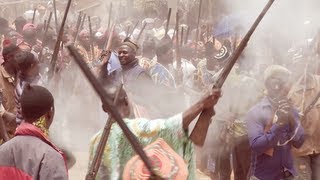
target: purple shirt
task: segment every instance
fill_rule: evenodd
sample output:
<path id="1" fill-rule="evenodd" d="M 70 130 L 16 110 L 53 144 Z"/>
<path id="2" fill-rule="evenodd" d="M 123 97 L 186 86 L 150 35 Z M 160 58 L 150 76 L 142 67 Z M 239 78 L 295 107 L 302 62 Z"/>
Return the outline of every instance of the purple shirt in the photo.
<path id="1" fill-rule="evenodd" d="M 290 129 L 289 125 L 285 125 L 284 127 L 280 127 L 274 123 L 270 130 L 265 133 L 264 129 L 269 122 L 273 119 L 273 112 L 271 104 L 267 97 L 265 97 L 248 112 L 246 119 L 248 131 L 249 140 L 252 151 L 251 172 L 254 176 L 262 180 L 278 180 L 282 179 L 283 171 L 287 170 L 294 175 L 298 175 L 297 174 L 294 168 L 293 158 L 291 152 L 291 147 L 292 145 L 297 148 L 301 147 L 304 141 L 304 131 L 302 127 L 297 125 L 300 124 L 299 120 L 299 116 L 298 111 L 294 110 L 295 127 L 298 127 L 298 131 L 292 140 L 287 144 L 282 146 L 278 146 L 278 141 L 282 144 L 293 136 L 295 129 Z M 271 148 L 275 149 L 272 157 L 263 152 Z"/>

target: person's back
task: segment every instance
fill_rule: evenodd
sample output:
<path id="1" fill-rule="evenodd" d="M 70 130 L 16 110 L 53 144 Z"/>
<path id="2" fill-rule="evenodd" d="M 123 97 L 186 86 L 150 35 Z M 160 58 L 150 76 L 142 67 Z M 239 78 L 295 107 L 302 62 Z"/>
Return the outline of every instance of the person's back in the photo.
<path id="1" fill-rule="evenodd" d="M 0 147 L 0 179 L 2 180 L 8 179 L 12 180 L 19 179 L 24 179 L 28 180 L 35 179 L 43 180 L 56 179 L 62 180 L 64 179 L 68 179 L 67 174 L 67 169 L 63 159 L 63 156 L 57 152 L 54 148 L 39 138 L 32 135 L 20 135 L 15 137 L 11 140 L 7 142 Z"/>
<path id="2" fill-rule="evenodd" d="M 68 177 L 66 161 L 63 154 L 49 139 L 49 128 L 53 121 L 54 113 L 54 99 L 51 93 L 44 87 L 34 85 L 26 84 L 21 96 L 20 100 L 22 123 L 17 127 L 13 138 L 0 146 L 0 180 L 32 180 L 30 179 L 39 180 L 63 180 L 68 179 Z"/>

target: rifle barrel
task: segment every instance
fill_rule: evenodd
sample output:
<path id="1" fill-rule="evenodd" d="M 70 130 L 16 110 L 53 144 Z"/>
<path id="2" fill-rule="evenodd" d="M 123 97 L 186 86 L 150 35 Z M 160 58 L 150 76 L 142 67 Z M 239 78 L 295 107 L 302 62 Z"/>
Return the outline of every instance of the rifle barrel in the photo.
<path id="1" fill-rule="evenodd" d="M 44 47 L 44 43 L 48 30 L 50 26 L 51 18 L 52 20 L 52 14 L 54 13 L 50 12 L 49 17 L 47 21 L 47 24 L 44 25 L 45 29 L 45 30 L 42 40 L 42 45 L 41 50 L 39 54 L 39 61 L 41 62 L 42 60 L 43 52 L 42 52 Z"/>
<path id="2" fill-rule="evenodd" d="M 92 59 L 90 60 L 94 60 L 95 59 L 94 48 L 93 34 L 91 21 L 91 17 L 89 15 L 88 18 L 89 27 L 90 37 L 90 43 L 92 56 L 91 57 Z"/>
<path id="3" fill-rule="evenodd" d="M 169 8 L 167 19 L 166 27 L 165 32 L 165 37 L 167 35 L 169 28 L 170 20 L 171 16 L 172 8 Z"/>
<path id="4" fill-rule="evenodd" d="M 142 28 L 141 31 L 140 31 L 138 36 L 136 40 L 137 41 L 141 38 L 142 34 L 146 27 L 147 23 L 144 23 Z"/>
<path id="5" fill-rule="evenodd" d="M 111 17 L 112 13 L 113 5 L 111 1 L 109 11 L 108 24 L 107 28 L 109 31 L 111 23 L 111 19 L 112 15 Z"/>
<path id="6" fill-rule="evenodd" d="M 55 21 L 56 31 L 58 34 L 59 30 L 58 23 L 57 13 L 56 4 L 56 0 L 51 0 L 53 1 L 54 15 Z"/>
<path id="7" fill-rule="evenodd" d="M 106 143 L 107 143 L 110 132 L 113 122 L 113 120 L 111 116 L 109 116 L 106 123 L 103 131 L 95 154 L 91 165 L 88 174 L 87 172 L 86 180 L 92 180 L 96 179 L 96 176 L 99 169 L 104 150 L 105 150 Z M 123 84 L 121 84 L 119 88 L 117 90 L 115 98 L 113 102 L 114 105 L 116 105 L 118 101 L 119 95 L 123 87 Z"/>
<path id="8" fill-rule="evenodd" d="M 32 20 L 32 24 L 36 23 L 35 22 L 36 10 L 38 9 L 34 8 L 33 16 Z"/>
<path id="9" fill-rule="evenodd" d="M 80 27 L 82 20 L 82 13 L 80 10 L 78 17 L 76 27 L 76 31 L 75 36 L 73 42 L 74 43 L 75 43 L 78 37 L 78 35 Z"/>
<path id="10" fill-rule="evenodd" d="M 253 24 L 239 45 L 236 49 L 234 53 L 232 53 L 231 58 L 230 56 L 229 62 L 223 70 L 219 77 L 217 82 L 214 87 L 221 88 L 231 70 L 234 65 L 247 45 L 253 33 L 261 21 L 272 5 L 275 0 L 269 0 L 269 1 L 262 11 Z"/>
<path id="11" fill-rule="evenodd" d="M 272 5 L 275 0 L 269 0 L 269 1 L 255 21 L 250 29 L 242 40 L 240 44 L 236 49 L 234 53 L 233 53 L 228 61 L 227 65 L 225 66 L 220 74 L 217 79 L 217 80 L 213 86 L 213 88 L 221 88 L 230 72 L 237 60 L 238 59 L 245 48 L 251 36 L 269 9 Z M 190 136 L 190 138 L 195 144 L 202 147 L 206 138 L 206 134 L 208 129 L 209 123 L 211 118 L 214 114 L 213 108 L 211 109 L 207 109 L 203 111 L 200 115 L 198 120 Z M 199 132 L 200 130 L 203 134 L 198 134 L 195 132 Z"/>
<path id="12" fill-rule="evenodd" d="M 49 78 L 52 78 L 54 74 L 56 65 L 56 60 L 57 62 L 58 55 L 61 45 L 62 38 L 64 30 L 64 27 L 67 17 L 71 4 L 71 1 L 73 0 L 68 0 L 67 6 L 65 11 L 61 26 L 60 27 L 59 33 L 57 39 L 54 49 L 54 50 L 51 61 L 51 67 L 49 73 Z"/>
<path id="13" fill-rule="evenodd" d="M 179 14 L 177 10 L 176 15 L 176 28 L 175 26 L 176 31 L 175 35 L 176 41 L 176 55 L 177 67 L 178 71 L 181 67 L 181 63 L 180 50 L 179 31 Z"/>

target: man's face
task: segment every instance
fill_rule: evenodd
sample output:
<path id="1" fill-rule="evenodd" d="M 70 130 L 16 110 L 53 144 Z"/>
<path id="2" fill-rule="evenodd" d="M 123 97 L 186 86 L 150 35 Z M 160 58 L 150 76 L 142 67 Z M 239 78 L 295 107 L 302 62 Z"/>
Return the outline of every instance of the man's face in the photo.
<path id="1" fill-rule="evenodd" d="M 122 65 L 126 65 L 130 63 L 135 59 L 135 55 L 136 55 L 134 50 L 128 46 L 126 45 L 122 45 L 118 50 L 118 54 L 121 66 Z"/>
<path id="2" fill-rule="evenodd" d="M 173 50 L 171 49 L 170 48 L 167 52 L 159 57 L 158 58 L 159 63 L 165 64 L 169 64 L 173 63 Z"/>
<path id="3" fill-rule="evenodd" d="M 279 77 L 273 77 L 269 79 L 267 84 L 268 88 L 268 93 L 271 97 L 278 98 L 282 98 L 287 97 L 288 94 L 292 85 L 290 80 L 289 79 L 285 80 L 283 78 Z"/>
<path id="4" fill-rule="evenodd" d="M 22 70 L 21 71 L 21 75 L 22 73 L 25 77 L 36 78 L 39 76 L 40 68 L 40 66 L 38 62 L 33 62 L 35 63 L 31 64 L 31 66 L 26 69 Z"/>
<path id="5" fill-rule="evenodd" d="M 89 46 L 90 44 L 90 35 L 88 34 L 84 34 L 84 35 L 80 37 L 80 39 L 81 43 L 85 46 Z"/>

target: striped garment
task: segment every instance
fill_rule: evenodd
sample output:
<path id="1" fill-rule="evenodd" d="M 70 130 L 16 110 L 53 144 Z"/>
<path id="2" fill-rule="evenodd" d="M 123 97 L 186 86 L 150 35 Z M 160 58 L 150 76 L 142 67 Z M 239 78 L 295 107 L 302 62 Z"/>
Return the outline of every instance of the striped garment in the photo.
<path id="1" fill-rule="evenodd" d="M 21 78 L 17 78 L 17 83 L 15 89 L 15 101 L 17 109 L 16 120 L 16 121 L 18 125 L 21 124 L 21 123 L 23 119 L 22 112 L 21 113 L 20 96 L 22 95 L 23 89 L 24 89 L 26 84 L 39 84 L 40 82 L 40 77 L 38 77 L 31 80 L 22 80 Z"/>

